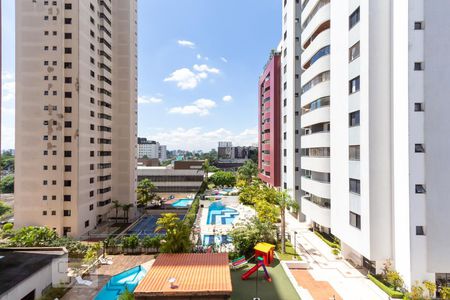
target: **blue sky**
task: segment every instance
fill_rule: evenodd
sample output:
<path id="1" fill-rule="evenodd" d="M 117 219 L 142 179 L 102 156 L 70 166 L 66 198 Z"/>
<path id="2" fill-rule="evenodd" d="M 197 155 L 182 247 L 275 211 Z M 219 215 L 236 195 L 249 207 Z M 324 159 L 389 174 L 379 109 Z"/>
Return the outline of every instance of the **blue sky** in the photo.
<path id="1" fill-rule="evenodd" d="M 239 145 L 257 143 L 257 80 L 272 48 L 276 47 L 280 38 L 281 16 L 281 1 L 264 0 L 140 0 L 138 9 L 139 109 L 138 131 L 139 135 L 160 141 L 171 149 L 208 150 L 216 147 L 219 140 L 230 140 Z M 2 91 L 4 99 L 3 112 L 3 129 L 2 148 L 13 148 L 14 109 L 14 0 L 3 1 L 2 21 L 3 25 Z"/>

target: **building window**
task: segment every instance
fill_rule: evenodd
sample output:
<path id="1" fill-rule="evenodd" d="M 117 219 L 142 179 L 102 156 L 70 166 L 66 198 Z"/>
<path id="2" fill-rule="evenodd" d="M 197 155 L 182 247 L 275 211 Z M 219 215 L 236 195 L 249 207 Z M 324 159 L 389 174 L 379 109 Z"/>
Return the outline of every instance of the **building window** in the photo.
<path id="1" fill-rule="evenodd" d="M 64 52 L 66 54 L 71 54 L 72 52 L 72 48 L 68 47 L 65 47 Z"/>
<path id="2" fill-rule="evenodd" d="M 63 213 L 64 217 L 70 217 L 71 215 L 71 210 L 64 210 Z"/>
<path id="3" fill-rule="evenodd" d="M 70 3 L 66 3 L 65 6 L 66 11 L 67 10 L 71 10 L 72 8 L 72 4 Z"/>
<path id="4" fill-rule="evenodd" d="M 65 76 L 64 81 L 66 84 L 71 84 L 72 82 L 72 77 L 66 77 Z"/>
<path id="5" fill-rule="evenodd" d="M 358 161 L 360 160 L 360 145 L 350 145 L 349 148 L 349 160 Z"/>
<path id="6" fill-rule="evenodd" d="M 359 126 L 360 124 L 360 111 L 356 111 L 349 114 L 349 127 Z"/>
<path id="7" fill-rule="evenodd" d="M 360 42 L 358 41 L 357 43 L 352 46 L 349 50 L 349 62 L 351 62 L 360 56 Z"/>
<path id="8" fill-rule="evenodd" d="M 352 194 L 353 193 L 360 195 L 360 180 L 356 179 L 349 178 L 349 190 Z"/>
<path id="9" fill-rule="evenodd" d="M 424 226 L 416 226 L 416 235 L 420 236 L 424 236 L 425 234 L 424 230 Z"/>
<path id="10" fill-rule="evenodd" d="M 64 186 L 66 187 L 70 187 L 71 185 L 71 180 L 64 180 Z"/>
<path id="11" fill-rule="evenodd" d="M 287 189 L 287 183 L 285 181 L 283 184 L 283 188 L 286 189 Z"/>
<path id="12" fill-rule="evenodd" d="M 287 38 L 287 31 L 285 31 L 284 34 L 284 40 L 288 39 Z"/>
<path id="13" fill-rule="evenodd" d="M 47 185 L 48 183 L 48 181 L 47 180 L 43 180 L 43 185 Z"/>
<path id="14" fill-rule="evenodd" d="M 414 111 L 416 112 L 420 112 L 424 111 L 424 104 L 422 103 L 414 103 Z"/>
<path id="15" fill-rule="evenodd" d="M 424 145 L 422 144 L 415 144 L 415 153 L 423 153 L 425 152 Z"/>
<path id="16" fill-rule="evenodd" d="M 359 76 L 349 81 L 349 94 L 352 94 L 358 92 L 360 89 L 360 78 Z"/>
<path id="17" fill-rule="evenodd" d="M 92 204 L 90 204 L 89 209 L 91 212 L 94 208 L 94 205 Z"/>
<path id="18" fill-rule="evenodd" d="M 287 138 L 287 134 L 285 131 L 283 134 L 283 139 L 286 140 Z"/>
<path id="19" fill-rule="evenodd" d="M 65 169 L 64 167 L 65 172 L 71 172 L 72 170 L 71 165 L 65 165 Z"/>
<path id="20" fill-rule="evenodd" d="M 42 200 L 46 201 L 47 200 L 47 196 L 45 194 L 42 198 Z"/>
<path id="21" fill-rule="evenodd" d="M 72 107 L 66 106 L 65 109 L 65 113 L 72 113 Z"/>
<path id="22" fill-rule="evenodd" d="M 416 22 L 414 22 L 414 30 L 423 30 L 424 28 L 424 22 L 420 21 Z"/>
<path id="23" fill-rule="evenodd" d="M 414 65 L 414 70 L 417 71 L 422 71 L 424 68 L 424 63 L 422 62 L 415 62 Z"/>
<path id="24" fill-rule="evenodd" d="M 359 7 L 350 15 L 349 20 L 349 29 L 353 28 L 358 22 L 359 24 L 360 18 L 360 9 Z"/>
<path id="25" fill-rule="evenodd" d="M 72 156 L 71 153 L 72 155 L 71 151 L 64 151 L 64 157 L 71 157 Z"/>
<path id="26" fill-rule="evenodd" d="M 283 156 L 286 157 L 287 155 L 287 149 L 283 149 Z"/>
<path id="27" fill-rule="evenodd" d="M 64 64 L 64 68 L 67 69 L 72 69 L 72 63 L 70 62 L 65 62 Z"/>
<path id="28" fill-rule="evenodd" d="M 92 197 L 94 196 L 94 191 L 90 191 L 89 196 Z"/>
<path id="29" fill-rule="evenodd" d="M 44 216 L 46 216 L 47 215 L 47 211 L 43 211 L 42 214 Z"/>
<path id="30" fill-rule="evenodd" d="M 90 184 L 93 184 L 94 182 L 94 178 L 90 178 Z"/>
<path id="31" fill-rule="evenodd" d="M 283 106 L 286 106 L 287 105 L 287 101 L 286 97 L 283 101 Z"/>
<path id="32" fill-rule="evenodd" d="M 56 215 L 56 211 L 52 211 L 51 214 L 53 216 L 55 216 Z"/>
<path id="33" fill-rule="evenodd" d="M 360 215 L 350 211 L 349 214 L 349 221 L 350 225 L 359 229 L 361 229 L 361 217 Z"/>
<path id="34" fill-rule="evenodd" d="M 70 202 L 71 200 L 71 195 L 64 195 L 64 201 L 66 202 Z"/>
<path id="35" fill-rule="evenodd" d="M 285 166 L 283 166 L 283 170 L 285 174 L 287 171 L 287 167 Z"/>
<path id="36" fill-rule="evenodd" d="M 94 157 L 95 156 L 95 152 L 94 151 L 90 151 L 90 157 Z"/>
<path id="37" fill-rule="evenodd" d="M 72 39 L 72 33 L 65 33 L 64 35 L 65 39 Z"/>
<path id="38" fill-rule="evenodd" d="M 72 126 L 72 122 L 70 121 L 65 121 L 65 128 L 71 128 Z"/>
<path id="39" fill-rule="evenodd" d="M 415 193 L 418 194 L 424 194 L 426 191 L 424 185 L 420 184 L 416 184 L 415 187 Z"/>
<path id="40" fill-rule="evenodd" d="M 84 228 L 89 227 L 89 220 L 85 221 L 84 226 L 86 227 Z"/>
<path id="41" fill-rule="evenodd" d="M 283 87 L 284 90 L 288 89 L 287 88 L 287 82 L 284 82 Z"/>
<path id="42" fill-rule="evenodd" d="M 65 98 L 72 98 L 72 93 L 70 92 L 65 92 L 64 96 L 65 94 Z"/>
<path id="43" fill-rule="evenodd" d="M 68 25 L 72 24 L 72 19 L 70 18 L 65 18 L 65 24 Z"/>

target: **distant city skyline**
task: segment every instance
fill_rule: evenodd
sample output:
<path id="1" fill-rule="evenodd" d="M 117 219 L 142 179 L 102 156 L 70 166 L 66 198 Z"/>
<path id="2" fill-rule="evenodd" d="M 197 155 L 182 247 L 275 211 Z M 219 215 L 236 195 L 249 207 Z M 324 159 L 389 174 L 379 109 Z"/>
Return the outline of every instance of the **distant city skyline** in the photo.
<path id="1" fill-rule="evenodd" d="M 272 46 L 277 43 L 281 25 L 277 17 L 280 13 L 279 2 L 251 0 L 230 5 L 230 1 L 224 2 L 216 2 L 201 0 L 185 3 L 173 0 L 166 1 L 139 1 L 138 31 L 139 113 L 138 124 L 139 136 L 148 137 L 165 145 L 170 149 L 201 150 L 207 151 L 217 147 L 218 140 L 230 140 L 236 145 L 249 145 L 257 143 L 256 108 L 257 87 L 254 83 L 262 71 L 260 62 L 266 58 Z M 2 11 L 3 32 L 2 40 L 3 54 L 2 63 L 3 127 L 2 149 L 14 149 L 14 112 L 15 68 L 14 1 L 4 1 Z M 240 9 L 235 9 L 238 4 Z"/>

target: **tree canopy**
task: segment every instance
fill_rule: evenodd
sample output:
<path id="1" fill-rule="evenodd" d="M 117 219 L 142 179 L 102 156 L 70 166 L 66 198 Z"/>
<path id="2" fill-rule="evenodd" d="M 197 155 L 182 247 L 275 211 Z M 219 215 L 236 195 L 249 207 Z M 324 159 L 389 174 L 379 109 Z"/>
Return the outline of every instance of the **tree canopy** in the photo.
<path id="1" fill-rule="evenodd" d="M 1 179 L 0 186 L 1 193 L 14 193 L 14 175 L 10 174 L 10 175 L 5 176 Z"/>
<path id="2" fill-rule="evenodd" d="M 255 162 L 251 160 L 247 160 L 238 170 L 239 179 L 245 180 L 247 182 L 251 182 L 253 178 L 257 176 L 258 174 L 258 166 Z"/>
<path id="3" fill-rule="evenodd" d="M 147 204 L 151 202 L 156 198 L 156 194 L 155 192 L 157 189 L 155 185 L 148 179 L 142 179 L 138 184 L 137 189 L 137 193 L 138 201 L 137 201 L 139 206 L 144 206 L 149 205 Z"/>
<path id="4" fill-rule="evenodd" d="M 233 172 L 219 171 L 217 172 L 216 172 L 210 177 L 210 181 L 216 186 L 234 186 L 236 183 L 236 177 L 234 173 Z"/>
<path id="5" fill-rule="evenodd" d="M 165 239 L 161 241 L 161 245 L 160 250 L 164 253 L 183 253 L 190 252 L 192 247 L 190 236 L 191 228 L 186 225 L 175 213 L 167 213 L 162 215 L 162 217 L 157 220 L 157 226 L 155 232 L 165 231 L 166 233 Z"/>

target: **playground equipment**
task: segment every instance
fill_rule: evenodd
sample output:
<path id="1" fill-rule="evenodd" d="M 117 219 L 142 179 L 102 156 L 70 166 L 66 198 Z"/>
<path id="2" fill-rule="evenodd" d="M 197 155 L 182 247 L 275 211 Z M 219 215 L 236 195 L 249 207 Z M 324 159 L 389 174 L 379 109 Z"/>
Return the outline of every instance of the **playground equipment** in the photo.
<path id="1" fill-rule="evenodd" d="M 267 243 L 258 243 L 254 248 L 256 257 L 262 257 L 266 266 L 268 266 L 273 262 L 275 245 Z"/>
<path id="2" fill-rule="evenodd" d="M 248 259 L 245 258 L 245 256 L 243 256 L 236 258 L 237 259 L 231 261 L 230 266 L 231 269 L 236 270 L 241 268 L 247 266 L 248 262 L 255 256 L 253 256 Z"/>
<path id="3" fill-rule="evenodd" d="M 266 266 L 262 257 L 258 257 L 257 260 L 257 264 L 241 276 L 242 281 L 243 280 L 247 280 L 254 272 L 257 272 L 260 267 L 262 267 L 264 271 L 264 275 L 266 280 L 269 282 L 273 281 L 272 280 L 266 268 Z"/>

